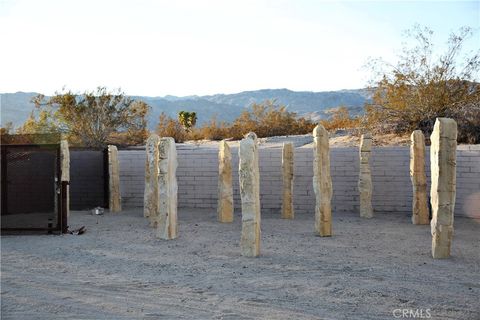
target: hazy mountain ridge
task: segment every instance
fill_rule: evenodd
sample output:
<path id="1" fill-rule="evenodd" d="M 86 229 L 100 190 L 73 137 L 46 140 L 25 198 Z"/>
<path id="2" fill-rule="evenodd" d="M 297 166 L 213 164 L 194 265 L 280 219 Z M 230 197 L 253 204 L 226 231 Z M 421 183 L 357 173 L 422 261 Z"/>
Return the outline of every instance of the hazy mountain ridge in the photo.
<path id="1" fill-rule="evenodd" d="M 154 129 L 158 121 L 159 115 L 163 112 L 172 117 L 176 117 L 177 113 L 182 110 L 197 112 L 199 126 L 215 116 L 220 121 L 232 121 L 246 108 L 250 107 L 252 103 L 259 103 L 271 99 L 275 100 L 277 104 L 286 105 L 288 110 L 317 120 L 325 115 L 325 110 L 343 105 L 349 108 L 352 114 L 362 114 L 364 103 L 371 97 L 366 89 L 345 90 L 322 92 L 293 91 L 286 89 L 262 89 L 264 90 L 248 91 L 232 94 L 220 94 L 201 96 L 192 96 L 180 97 L 168 95 L 163 97 L 132 96 L 133 99 L 143 100 L 152 107 L 148 121 L 149 128 Z M 30 100 L 38 93 L 26 92 L 0 94 L 1 124 L 4 125 L 8 122 L 13 122 L 14 126 L 18 127 L 27 119 L 34 107 Z"/>

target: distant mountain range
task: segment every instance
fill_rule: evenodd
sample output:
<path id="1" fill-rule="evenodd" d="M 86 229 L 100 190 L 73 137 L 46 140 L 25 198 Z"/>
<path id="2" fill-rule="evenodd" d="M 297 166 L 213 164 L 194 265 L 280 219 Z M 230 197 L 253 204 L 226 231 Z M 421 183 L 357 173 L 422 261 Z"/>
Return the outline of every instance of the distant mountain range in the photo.
<path id="1" fill-rule="evenodd" d="M 175 119 L 179 111 L 183 110 L 196 112 L 198 119 L 197 124 L 201 125 L 209 120 L 214 116 L 220 121 L 232 121 L 253 103 L 260 103 L 266 100 L 273 99 L 280 105 L 286 105 L 288 110 L 302 116 L 308 117 L 314 120 L 327 117 L 325 111 L 342 105 L 347 107 L 353 115 L 362 114 L 364 103 L 370 99 L 370 94 L 366 89 L 344 90 L 324 92 L 302 92 L 285 89 L 265 89 L 253 91 L 246 91 L 234 94 L 220 94 L 204 96 L 192 96 L 180 97 L 167 95 L 163 97 L 132 96 L 133 99 L 143 100 L 151 106 L 148 122 L 148 128 L 154 129 L 158 121 L 159 115 L 163 112 Z M 1 126 L 11 121 L 16 128 L 25 122 L 34 107 L 30 100 L 39 93 L 33 93 L 18 92 L 0 94 Z"/>

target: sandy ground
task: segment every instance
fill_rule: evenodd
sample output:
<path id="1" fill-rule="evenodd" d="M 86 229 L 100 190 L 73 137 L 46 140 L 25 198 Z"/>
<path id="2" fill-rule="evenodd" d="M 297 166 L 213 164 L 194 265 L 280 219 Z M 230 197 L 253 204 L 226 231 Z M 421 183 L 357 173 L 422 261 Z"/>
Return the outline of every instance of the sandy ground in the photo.
<path id="1" fill-rule="evenodd" d="M 480 221 L 456 217 L 453 255 L 450 259 L 434 260 L 430 257 L 430 243 L 429 226 L 413 226 L 406 215 L 379 214 L 372 220 L 361 219 L 355 214 L 337 214 L 334 220 L 334 236 L 330 238 L 316 237 L 313 232 L 313 216 L 299 214 L 294 221 L 282 220 L 275 214 L 264 214 L 262 218 L 262 255 L 258 258 L 240 257 L 239 242 L 241 223 L 237 212 L 234 224 L 218 224 L 214 212 L 182 209 L 179 213 L 179 238 L 172 241 L 157 240 L 139 210 L 94 217 L 87 212 L 73 212 L 70 223 L 74 227 L 86 225 L 88 232 L 80 236 L 70 235 L 1 236 L 1 303 L 2 319 L 394 319 L 394 309 L 405 309 L 423 313 L 423 318 L 440 319 L 480 319 Z"/>

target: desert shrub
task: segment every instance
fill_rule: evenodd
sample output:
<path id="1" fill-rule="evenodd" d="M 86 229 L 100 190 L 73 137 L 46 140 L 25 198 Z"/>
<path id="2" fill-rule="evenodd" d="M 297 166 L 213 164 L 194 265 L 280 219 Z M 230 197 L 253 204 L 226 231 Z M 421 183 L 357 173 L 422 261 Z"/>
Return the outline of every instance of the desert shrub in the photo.
<path id="1" fill-rule="evenodd" d="M 320 120 L 320 124 L 321 124 L 329 131 L 333 131 L 341 129 L 352 129 L 360 127 L 360 119 L 358 116 L 354 117 L 351 117 L 349 111 L 344 105 L 340 107 L 331 109 L 325 112 L 329 115 L 328 119 L 324 119 Z"/>
<path id="2" fill-rule="evenodd" d="M 183 126 L 179 122 L 179 121 L 167 116 L 163 111 L 159 117 L 159 122 L 156 130 L 157 134 L 161 137 L 170 137 L 174 138 L 175 142 L 179 143 L 184 142 L 187 138 L 187 133 Z"/>
<path id="3" fill-rule="evenodd" d="M 232 133 L 230 132 L 228 125 L 224 122 L 217 122 L 216 117 L 214 117 L 207 123 L 206 123 L 199 128 L 191 132 L 190 138 L 193 140 L 207 139 L 210 140 L 220 140 L 228 138 L 233 138 L 228 135 Z"/>
<path id="4" fill-rule="evenodd" d="M 433 129 L 436 117 L 450 117 L 458 122 L 458 142 L 480 143 L 480 86 L 476 77 L 480 68 L 480 50 L 469 57 L 461 55 L 461 49 L 464 42 L 473 34 L 470 28 L 462 28 L 456 33 L 452 33 L 447 43 L 446 51 L 438 56 L 434 55 L 432 38 L 433 32 L 427 28 L 416 27 L 409 33 L 416 41 L 416 45 L 404 48 L 397 64 L 393 65 L 382 62 L 372 66 L 374 72 L 380 76 L 372 85 L 373 98 L 371 102 L 366 105 L 365 125 L 374 132 L 404 134 L 420 128 L 428 137 Z"/>
<path id="5" fill-rule="evenodd" d="M 301 117 L 298 117 L 296 113 L 287 111 L 286 106 L 276 105 L 274 101 L 270 100 L 260 104 L 254 104 L 251 106 L 251 110 L 244 111 L 232 124 L 229 131 L 234 138 L 238 139 L 244 137 L 242 136 L 251 131 L 255 132 L 260 137 L 265 137 L 287 135 L 294 135 L 310 133 L 312 131 L 316 124 L 309 120 Z"/>
<path id="6" fill-rule="evenodd" d="M 209 123 L 204 125 L 196 131 L 203 139 L 219 140 L 229 138 L 237 140 L 242 139 L 245 134 L 252 131 L 256 133 L 258 137 L 266 137 L 284 135 L 293 135 L 310 133 L 316 124 L 307 119 L 301 117 L 297 117 L 296 113 L 288 112 L 285 106 L 276 105 L 274 101 L 268 101 L 258 104 L 253 104 L 250 109 L 244 111 L 231 123 L 220 122 L 219 124 L 214 117 Z"/>

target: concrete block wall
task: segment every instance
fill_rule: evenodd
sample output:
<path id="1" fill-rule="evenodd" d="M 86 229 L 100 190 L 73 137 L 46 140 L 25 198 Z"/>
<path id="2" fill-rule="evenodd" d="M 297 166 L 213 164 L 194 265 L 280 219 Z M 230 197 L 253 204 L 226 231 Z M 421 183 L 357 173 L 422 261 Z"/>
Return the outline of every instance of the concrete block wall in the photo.
<path id="1" fill-rule="evenodd" d="M 409 173 L 409 147 L 375 147 L 372 154 L 373 207 L 376 212 L 396 212 L 407 213 L 411 212 L 412 190 Z M 178 181 L 178 195 L 179 207 L 216 209 L 217 197 L 218 162 L 217 158 L 218 150 L 213 148 L 177 145 L 178 161 L 177 177 Z M 358 178 L 358 148 L 331 148 L 331 170 L 334 190 L 332 202 L 334 212 L 358 212 L 359 197 L 357 184 Z M 455 211 L 456 215 L 464 215 L 480 218 L 480 145 L 466 146 L 458 146 L 457 157 L 457 198 Z M 121 150 L 119 154 L 122 198 L 124 207 L 143 207 L 145 150 Z M 259 148 L 260 172 L 260 186 L 262 210 L 278 211 L 281 206 L 281 148 Z M 294 206 L 297 214 L 314 214 L 315 201 L 312 183 L 313 169 L 312 165 L 313 151 L 311 147 L 295 148 L 294 185 Z M 238 177 L 238 148 L 232 146 L 232 157 L 234 197 L 235 208 L 240 209 Z M 429 151 L 427 147 L 427 175 L 429 179 Z"/>

